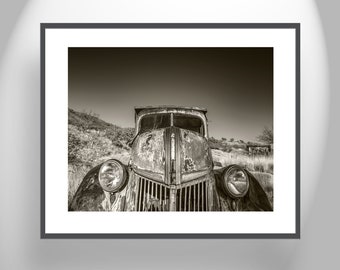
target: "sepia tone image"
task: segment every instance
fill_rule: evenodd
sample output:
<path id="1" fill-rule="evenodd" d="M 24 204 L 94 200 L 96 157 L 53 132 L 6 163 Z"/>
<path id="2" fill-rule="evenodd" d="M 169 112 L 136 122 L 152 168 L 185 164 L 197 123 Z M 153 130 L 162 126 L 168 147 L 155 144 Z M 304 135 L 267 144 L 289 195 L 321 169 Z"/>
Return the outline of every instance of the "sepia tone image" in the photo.
<path id="1" fill-rule="evenodd" d="M 68 48 L 68 211 L 274 211 L 273 175 L 273 48 Z"/>

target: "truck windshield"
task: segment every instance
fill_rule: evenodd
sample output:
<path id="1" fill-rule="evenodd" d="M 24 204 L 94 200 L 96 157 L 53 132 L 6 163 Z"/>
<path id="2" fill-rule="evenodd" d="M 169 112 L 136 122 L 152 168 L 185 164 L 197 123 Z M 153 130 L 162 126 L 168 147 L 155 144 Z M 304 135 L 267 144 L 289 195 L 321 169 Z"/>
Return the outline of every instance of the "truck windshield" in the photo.
<path id="1" fill-rule="evenodd" d="M 152 114 L 146 115 L 141 119 L 140 126 L 140 133 L 142 133 L 155 129 L 165 128 L 171 126 L 171 114 L 167 113 L 164 113 L 160 114 Z"/>
<path id="2" fill-rule="evenodd" d="M 204 127 L 202 119 L 198 117 L 193 115 L 181 114 L 174 114 L 173 117 L 173 124 L 176 128 L 177 127 L 193 131 L 199 133 L 203 136 L 204 136 Z"/>
<path id="3" fill-rule="evenodd" d="M 172 113 L 174 114 L 168 113 L 160 113 L 156 114 L 152 114 L 146 115 L 141 119 L 140 124 L 140 134 L 151 130 L 169 127 L 171 126 L 171 122 L 173 123 L 173 126 L 184 129 L 190 130 L 198 133 L 204 136 L 204 124 L 201 118 L 193 115 L 186 114 Z M 173 120 L 171 121 L 171 117 Z"/>

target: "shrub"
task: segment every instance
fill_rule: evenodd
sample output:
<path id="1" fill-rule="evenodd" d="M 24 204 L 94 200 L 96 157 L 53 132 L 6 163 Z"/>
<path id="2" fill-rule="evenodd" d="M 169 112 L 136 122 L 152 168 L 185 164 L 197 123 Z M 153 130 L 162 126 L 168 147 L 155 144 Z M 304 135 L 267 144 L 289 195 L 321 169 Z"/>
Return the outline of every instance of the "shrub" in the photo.
<path id="1" fill-rule="evenodd" d="M 273 144 L 273 130 L 272 128 L 264 127 L 261 134 L 257 136 L 257 140 L 264 143 L 269 144 Z"/>

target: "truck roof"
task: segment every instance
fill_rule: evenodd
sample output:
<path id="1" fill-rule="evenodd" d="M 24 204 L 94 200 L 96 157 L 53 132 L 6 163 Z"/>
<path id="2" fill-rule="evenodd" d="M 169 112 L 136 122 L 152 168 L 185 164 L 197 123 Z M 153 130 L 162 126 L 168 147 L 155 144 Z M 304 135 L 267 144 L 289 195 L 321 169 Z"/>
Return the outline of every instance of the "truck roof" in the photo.
<path id="1" fill-rule="evenodd" d="M 154 110 L 158 109 L 163 110 L 171 109 L 188 110 L 192 110 L 201 112 L 205 114 L 207 113 L 207 109 L 206 108 L 196 107 L 181 106 L 173 105 L 160 105 L 158 106 L 141 106 L 135 107 L 135 114 L 138 115 L 141 111 L 148 110 Z"/>

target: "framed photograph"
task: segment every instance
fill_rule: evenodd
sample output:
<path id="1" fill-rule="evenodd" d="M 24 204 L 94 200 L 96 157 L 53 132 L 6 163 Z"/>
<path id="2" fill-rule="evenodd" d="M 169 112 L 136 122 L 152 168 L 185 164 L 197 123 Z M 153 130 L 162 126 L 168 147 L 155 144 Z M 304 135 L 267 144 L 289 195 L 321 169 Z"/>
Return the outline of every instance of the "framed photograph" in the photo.
<path id="1" fill-rule="evenodd" d="M 300 24 L 41 24 L 41 238 L 300 238 Z"/>

